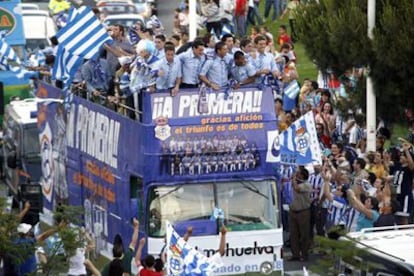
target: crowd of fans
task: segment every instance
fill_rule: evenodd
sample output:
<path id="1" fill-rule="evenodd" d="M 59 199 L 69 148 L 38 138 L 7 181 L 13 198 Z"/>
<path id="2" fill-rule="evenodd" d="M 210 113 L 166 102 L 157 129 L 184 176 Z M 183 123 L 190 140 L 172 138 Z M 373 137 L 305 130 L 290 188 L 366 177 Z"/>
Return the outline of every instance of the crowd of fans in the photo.
<path id="1" fill-rule="evenodd" d="M 364 114 L 360 109 L 350 110 L 345 114 L 336 107 L 352 95 L 353 82 L 359 79 L 360 75 L 359 69 L 353 69 L 343 81 L 330 78 L 327 82 L 322 76 L 319 80 L 304 80 L 300 92 L 297 106 L 289 112 L 283 109 L 282 100 L 276 99 L 275 106 L 277 115 L 280 120 L 279 129 L 282 131 L 287 128 L 301 115 L 310 111 L 314 114 L 317 135 L 323 154 L 323 165 L 298 166 L 290 164 L 282 164 L 279 172 L 281 181 L 280 186 L 282 193 L 284 230 L 289 232 L 290 238 L 286 243 L 291 245 L 292 256 L 287 260 L 298 261 L 307 261 L 309 254 L 309 250 L 314 244 L 314 235 L 325 236 L 336 239 L 342 234 L 348 232 L 359 231 L 365 228 L 382 227 L 413 223 L 414 208 L 413 196 L 414 192 L 413 185 L 414 155 L 413 142 L 414 120 L 409 120 L 408 136 L 399 138 L 399 145 L 390 145 L 391 131 L 379 120 L 376 136 L 375 151 L 367 151 L 367 133 Z"/>

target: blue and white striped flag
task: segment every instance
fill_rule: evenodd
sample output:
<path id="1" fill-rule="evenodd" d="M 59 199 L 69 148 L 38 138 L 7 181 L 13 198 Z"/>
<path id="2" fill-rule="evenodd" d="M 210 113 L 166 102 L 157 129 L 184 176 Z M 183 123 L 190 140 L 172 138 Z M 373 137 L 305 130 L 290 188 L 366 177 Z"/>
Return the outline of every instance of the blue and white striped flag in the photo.
<path id="1" fill-rule="evenodd" d="M 89 7 L 83 6 L 78 9 L 72 9 L 69 14 L 69 20 L 65 27 L 60 30 L 57 34 L 57 36 L 59 43 L 52 75 L 54 79 L 65 81 L 65 87 L 68 88 L 74 75 L 84 59 L 90 59 L 97 55 L 102 45 L 106 42 L 112 41 L 105 28 Z"/>
<path id="2" fill-rule="evenodd" d="M 19 58 L 11 46 L 7 43 L 5 39 L 6 33 L 5 31 L 1 31 L 0 34 L 0 69 L 5 71 L 9 71 L 15 69 L 14 67 L 9 64 L 9 60 L 21 66 L 21 62 Z"/>
<path id="3" fill-rule="evenodd" d="M 137 32 L 136 33 L 136 28 L 132 27 L 131 26 L 128 30 L 128 36 L 129 40 L 132 45 L 136 45 L 141 39 Z"/>
<path id="4" fill-rule="evenodd" d="M 25 70 L 27 69 L 22 68 L 22 64 L 21 61 L 11 46 L 7 43 L 5 39 L 6 33 L 5 31 L 1 31 L 0 34 L 0 70 L 7 71 L 11 71 L 15 73 L 18 78 L 22 78 L 29 77 L 36 75 L 37 73 L 30 71 Z M 16 64 L 16 66 L 9 64 L 9 60 L 10 61 Z"/>
<path id="5" fill-rule="evenodd" d="M 312 111 L 310 111 L 297 120 L 287 129 L 278 135 L 278 131 L 268 131 L 268 151 L 266 159 L 267 162 L 280 162 L 288 164 L 305 165 L 311 163 L 322 164 L 322 154 L 317 136 L 314 118 Z"/>
<path id="6" fill-rule="evenodd" d="M 298 82 L 296 81 L 298 80 L 292 80 L 290 83 L 286 84 L 286 85 L 283 90 L 283 107 L 284 111 L 291 111 L 296 105 L 296 103 L 297 97 L 300 91 L 300 87 Z"/>
<path id="7" fill-rule="evenodd" d="M 218 263 L 215 258 L 214 261 L 192 247 L 181 237 L 177 233 L 169 222 L 167 222 L 167 275 L 184 276 L 204 276 L 213 275 L 214 270 L 222 266 L 222 263 Z"/>
<path id="8" fill-rule="evenodd" d="M 65 84 L 65 86 L 69 86 L 77 70 L 82 63 L 84 58 L 74 55 L 62 47 L 58 47 L 56 57 L 53 68 L 52 75 L 54 79 L 63 81 Z"/>
<path id="9" fill-rule="evenodd" d="M 57 37 L 59 42 L 59 46 L 62 46 L 74 55 L 80 56 L 86 59 L 93 58 L 99 51 L 101 46 L 108 41 L 112 41 L 112 39 L 107 32 L 104 26 L 89 7 L 83 6 L 76 11 L 72 11 L 69 16 L 70 20 L 66 26 L 57 33 Z"/>

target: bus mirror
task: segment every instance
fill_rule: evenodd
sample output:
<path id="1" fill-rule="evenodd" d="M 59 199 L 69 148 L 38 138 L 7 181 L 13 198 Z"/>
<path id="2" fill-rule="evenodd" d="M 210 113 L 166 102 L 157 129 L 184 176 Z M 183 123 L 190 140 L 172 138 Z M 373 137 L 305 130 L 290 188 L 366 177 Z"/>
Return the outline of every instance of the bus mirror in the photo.
<path id="1" fill-rule="evenodd" d="M 16 169 L 17 168 L 17 164 L 16 155 L 15 153 L 12 153 L 8 155 L 7 160 L 7 166 L 12 169 Z"/>

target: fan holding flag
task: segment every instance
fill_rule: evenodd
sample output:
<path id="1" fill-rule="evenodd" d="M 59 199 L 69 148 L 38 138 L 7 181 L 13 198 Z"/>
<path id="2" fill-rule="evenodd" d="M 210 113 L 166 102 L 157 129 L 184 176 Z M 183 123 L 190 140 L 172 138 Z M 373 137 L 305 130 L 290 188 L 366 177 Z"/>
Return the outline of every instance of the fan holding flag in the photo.
<path id="1" fill-rule="evenodd" d="M 223 265 L 222 258 L 225 253 L 226 236 L 227 230 L 225 226 L 223 225 L 220 232 L 221 232 L 219 248 L 217 252 L 213 256 L 209 257 L 206 256 L 187 243 L 184 238 L 180 237 L 171 224 L 167 221 L 167 275 L 178 275 L 182 276 L 186 275 L 203 276 L 213 275 L 214 271 Z"/>

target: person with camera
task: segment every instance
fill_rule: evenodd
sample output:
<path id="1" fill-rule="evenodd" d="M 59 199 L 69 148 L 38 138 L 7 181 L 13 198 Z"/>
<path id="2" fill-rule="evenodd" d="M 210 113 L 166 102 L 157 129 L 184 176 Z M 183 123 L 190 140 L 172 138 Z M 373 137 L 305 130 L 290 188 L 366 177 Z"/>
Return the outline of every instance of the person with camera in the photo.
<path id="1" fill-rule="evenodd" d="M 312 185 L 308 182 L 309 172 L 303 166 L 299 166 L 296 171 L 292 180 L 293 196 L 293 200 L 289 207 L 289 219 L 290 239 L 292 256 L 288 261 L 306 261 L 308 257 L 308 253 L 310 241 L 310 230 L 311 202 L 310 195 L 312 191 Z"/>
<path id="2" fill-rule="evenodd" d="M 326 227 L 329 237 L 336 239 L 338 236 L 337 234 L 342 231 L 349 231 L 353 226 L 355 217 L 357 216 L 356 210 L 350 206 L 347 196 L 347 191 L 349 188 L 350 179 L 349 172 L 340 168 L 336 169 L 333 166 L 331 162 L 326 161 L 321 174 L 324 181 L 323 188 L 323 197 L 329 201 L 328 215 Z M 331 184 L 336 187 L 331 192 Z"/>

